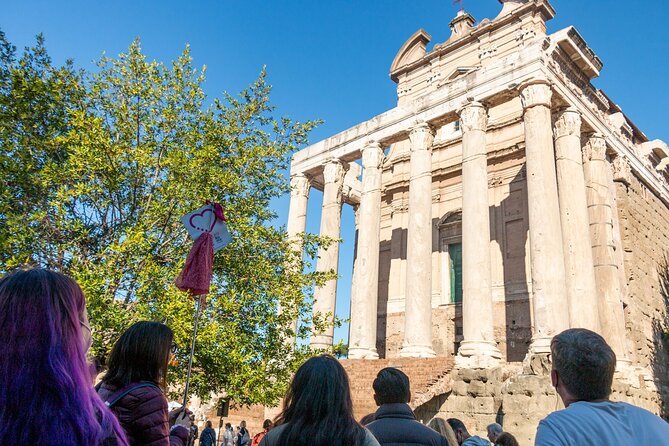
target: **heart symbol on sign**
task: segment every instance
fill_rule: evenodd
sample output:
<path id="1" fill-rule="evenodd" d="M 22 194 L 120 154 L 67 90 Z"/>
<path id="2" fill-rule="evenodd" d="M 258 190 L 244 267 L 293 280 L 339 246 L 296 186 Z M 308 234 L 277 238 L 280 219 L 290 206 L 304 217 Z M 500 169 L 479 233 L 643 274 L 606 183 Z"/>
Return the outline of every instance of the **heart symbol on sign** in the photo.
<path id="1" fill-rule="evenodd" d="M 193 228 L 203 232 L 211 232 L 215 226 L 216 220 L 211 209 L 212 208 L 207 208 L 198 213 L 196 213 L 191 216 L 189 220 L 189 223 Z M 206 228 L 210 225 L 209 229 Z"/>

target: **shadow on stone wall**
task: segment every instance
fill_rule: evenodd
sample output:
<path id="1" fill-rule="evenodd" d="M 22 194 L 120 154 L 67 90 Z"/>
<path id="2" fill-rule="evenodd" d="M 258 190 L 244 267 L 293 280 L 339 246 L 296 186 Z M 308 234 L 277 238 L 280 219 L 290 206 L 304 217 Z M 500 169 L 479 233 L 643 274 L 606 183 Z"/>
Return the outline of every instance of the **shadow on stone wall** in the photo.
<path id="1" fill-rule="evenodd" d="M 665 309 L 662 319 L 654 319 L 653 324 L 653 354 L 651 358 L 651 367 L 658 386 L 659 393 L 662 409 L 661 416 L 669 421 L 669 251 L 664 254 L 662 261 L 658 266 L 658 270 L 660 297 L 662 299 Z"/>

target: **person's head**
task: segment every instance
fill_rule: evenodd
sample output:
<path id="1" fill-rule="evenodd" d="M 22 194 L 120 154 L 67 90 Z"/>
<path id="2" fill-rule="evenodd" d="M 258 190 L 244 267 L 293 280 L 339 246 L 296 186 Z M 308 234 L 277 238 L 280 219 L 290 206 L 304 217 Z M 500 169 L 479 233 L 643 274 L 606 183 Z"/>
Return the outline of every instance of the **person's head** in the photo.
<path id="1" fill-rule="evenodd" d="M 240 426 L 240 428 L 246 428 L 246 423 L 243 419 L 243 421 L 241 421 Z"/>
<path id="2" fill-rule="evenodd" d="M 441 418 L 436 417 L 432 419 L 428 424 L 428 428 L 429 427 L 445 437 L 449 445 L 450 446 L 458 446 L 459 444 L 454 432 L 450 425 L 446 421 Z"/>
<path id="3" fill-rule="evenodd" d="M 487 436 L 489 440 L 494 444 L 498 437 L 503 431 L 502 427 L 500 424 L 496 423 L 492 423 L 487 426 Z"/>
<path id="4" fill-rule="evenodd" d="M 227 422 L 229 423 L 225 423 L 225 427 L 226 429 L 230 429 L 231 430 L 232 428 L 231 423 Z"/>
<path id="5" fill-rule="evenodd" d="M 609 399 L 616 363 L 616 356 L 612 349 L 600 335 L 587 329 L 576 328 L 566 330 L 554 337 L 551 343 L 551 356 L 552 366 L 551 377 L 552 383 L 566 406 L 576 401 L 593 401 Z"/>
<path id="6" fill-rule="evenodd" d="M 502 432 L 498 437 L 496 441 L 496 444 L 500 446 L 519 446 L 519 444 L 515 437 L 509 433 L 505 432 Z"/>
<path id="7" fill-rule="evenodd" d="M 207 420 L 205 424 L 207 428 L 212 428 L 212 422 L 209 420 Z"/>
<path id="8" fill-rule="evenodd" d="M 362 443 L 365 438 L 365 430 L 353 419 L 352 406 L 348 377 L 340 362 L 330 355 L 320 355 L 309 359 L 299 367 L 290 385 L 284 400 L 283 410 L 277 418 L 275 425 L 286 424 L 278 440 L 278 446 L 296 446 L 316 444 L 330 444 L 336 439 L 337 443 L 354 446 Z"/>
<path id="9" fill-rule="evenodd" d="M 3 338 L 0 344 L 0 428 L 0 444 L 48 444 L 56 438 L 61 445 L 87 444 L 98 445 L 106 437 L 114 434 L 121 437 L 121 444 L 126 445 L 125 438 L 115 418 L 97 397 L 91 383 L 91 369 L 85 357 L 93 340 L 87 317 L 84 294 L 76 282 L 63 274 L 43 269 L 32 269 L 11 273 L 0 280 L 0 330 Z"/>
<path id="10" fill-rule="evenodd" d="M 273 424 L 271 420 L 267 419 L 265 419 L 263 423 L 263 428 L 265 431 L 269 431 L 273 426 Z"/>
<path id="11" fill-rule="evenodd" d="M 141 381 L 151 381 L 164 388 L 168 365 L 172 351 L 173 333 L 169 327 L 159 322 L 142 321 L 134 324 L 124 332 L 113 347 L 108 360 L 108 370 L 102 381 L 117 387 L 123 387 L 131 383 Z"/>
<path id="12" fill-rule="evenodd" d="M 375 400 L 378 405 L 398 403 L 408 403 L 411 397 L 410 388 L 410 384 L 408 376 L 400 370 L 392 367 L 388 367 L 379 371 L 376 378 L 373 383 L 374 395 Z"/>
<path id="13" fill-rule="evenodd" d="M 454 418 L 450 418 L 446 420 L 454 432 L 458 444 L 462 444 L 465 440 L 471 436 L 468 432 L 467 428 L 461 420 Z"/>

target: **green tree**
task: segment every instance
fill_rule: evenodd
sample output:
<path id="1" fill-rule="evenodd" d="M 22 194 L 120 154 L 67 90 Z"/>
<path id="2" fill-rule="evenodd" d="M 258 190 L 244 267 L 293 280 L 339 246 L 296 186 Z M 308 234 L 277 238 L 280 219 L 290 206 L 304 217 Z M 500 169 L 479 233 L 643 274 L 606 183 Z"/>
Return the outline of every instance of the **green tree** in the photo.
<path id="1" fill-rule="evenodd" d="M 310 352 L 304 348 L 292 349 L 284 340 L 294 336 L 290 321 L 310 317 L 311 289 L 330 275 L 312 272 L 291 248 L 284 229 L 274 227 L 270 201 L 290 190 L 284 174 L 293 152 L 307 142 L 308 133 L 317 123 L 278 118 L 270 102 L 264 68 L 258 79 L 238 95 L 208 101 L 203 90 L 205 69 L 194 69 L 188 47 L 170 66 L 146 59 L 138 40 L 116 58 L 102 57 L 94 74 L 77 71 L 70 61 L 63 67 L 53 67 L 39 36 L 35 48 L 27 48 L 20 59 L 2 33 L 0 43 L 0 260 L 3 271 L 28 264 L 47 267 L 68 273 L 80 283 L 88 299 L 89 316 L 94 328 L 93 354 L 104 358 L 122 330 L 134 321 L 145 319 L 164 321 L 174 330 L 181 367 L 173 368 L 171 382 L 184 382 L 195 302 L 172 285 L 192 243 L 178 219 L 210 199 L 223 202 L 233 242 L 215 256 L 213 287 L 199 326 L 192 387 L 202 397 L 224 390 L 236 403 L 273 403 L 281 396 L 294 369 Z M 319 239 L 306 235 L 304 240 L 307 262 L 315 257 Z M 308 328 L 302 326 L 297 337 L 306 338 Z"/>

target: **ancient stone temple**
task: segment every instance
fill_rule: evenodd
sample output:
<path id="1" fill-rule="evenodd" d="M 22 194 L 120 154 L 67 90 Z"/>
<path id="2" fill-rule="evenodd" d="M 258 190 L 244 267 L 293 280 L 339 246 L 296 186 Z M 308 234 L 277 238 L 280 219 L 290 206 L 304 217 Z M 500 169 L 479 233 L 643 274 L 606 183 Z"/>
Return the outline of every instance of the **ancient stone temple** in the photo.
<path id="1" fill-rule="evenodd" d="M 538 420 L 556 408 L 558 400 L 547 377 L 549 344 L 553 335 L 569 327 L 585 327 L 601 333 L 613 347 L 619 360 L 613 399 L 631 401 L 660 414 L 669 400 L 668 360 L 660 329 L 667 312 L 669 229 L 669 149 L 663 141 L 649 139 L 604 92 L 590 84 L 602 69 L 602 62 L 573 26 L 548 34 L 547 23 L 556 13 L 547 0 L 506 0 L 497 18 L 478 21 L 462 10 L 451 22 L 452 37 L 428 49 L 430 35 L 421 28 L 405 42 L 392 63 L 389 76 L 397 83 L 398 106 L 294 154 L 291 169 L 292 190 L 288 226 L 290 235 L 304 232 L 309 188 L 323 190 L 321 234 L 339 239 L 342 204 L 356 208 L 357 242 L 352 288 L 348 367 L 356 392 L 357 414 L 373 410 L 370 382 L 379 368 L 389 364 L 404 368 L 415 383 L 413 406 L 424 422 L 435 416 L 462 418 L 475 432 L 482 433 L 486 425 L 497 420 L 526 444 L 531 444 Z M 338 289 L 334 280 L 315 290 L 314 312 L 334 313 Z M 317 269 L 336 271 L 339 252 L 337 243 L 320 252 Z M 313 333 L 311 345 L 317 349 L 331 346 L 334 330 Z"/>

